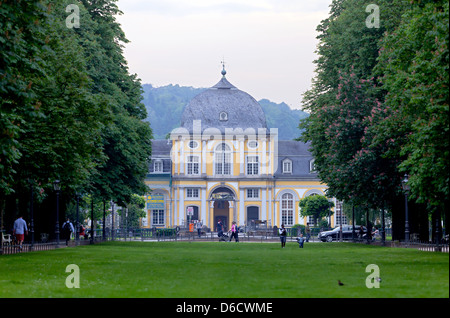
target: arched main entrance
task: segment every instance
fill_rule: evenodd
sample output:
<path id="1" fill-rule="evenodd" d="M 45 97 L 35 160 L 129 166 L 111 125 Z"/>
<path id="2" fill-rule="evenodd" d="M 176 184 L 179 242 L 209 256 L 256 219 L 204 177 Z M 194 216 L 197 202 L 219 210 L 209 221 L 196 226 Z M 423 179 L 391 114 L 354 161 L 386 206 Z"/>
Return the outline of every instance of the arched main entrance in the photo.
<path id="1" fill-rule="evenodd" d="M 223 230 L 225 233 L 228 229 L 229 219 L 229 202 L 227 201 L 215 201 L 214 204 L 214 228 L 217 225 L 219 220 L 221 220 L 224 227 Z M 216 230 L 216 228 L 213 229 Z"/>
<path id="2" fill-rule="evenodd" d="M 227 187 L 220 186 L 211 193 L 210 200 L 214 202 L 213 207 L 213 225 L 212 227 L 215 232 L 217 224 L 220 218 L 224 227 L 224 231 L 230 230 L 231 223 L 233 218 L 233 214 L 232 210 L 231 205 L 235 200 L 235 195 L 233 191 Z"/>

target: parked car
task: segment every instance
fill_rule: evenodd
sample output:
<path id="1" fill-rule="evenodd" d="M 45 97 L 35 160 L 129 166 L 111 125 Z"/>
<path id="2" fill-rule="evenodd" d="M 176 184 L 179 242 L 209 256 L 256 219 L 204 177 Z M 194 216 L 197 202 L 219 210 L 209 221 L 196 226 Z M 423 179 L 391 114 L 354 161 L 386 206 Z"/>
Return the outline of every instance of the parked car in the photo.
<path id="1" fill-rule="evenodd" d="M 323 231 L 318 234 L 318 238 L 323 242 L 331 242 L 334 240 L 339 240 L 340 225 L 332 230 L 328 231 Z M 352 239 L 352 235 L 353 227 L 352 225 L 342 225 L 342 236 L 344 240 L 347 240 Z M 360 226 L 359 225 L 355 225 L 355 238 L 359 237 Z M 366 227 L 363 227 L 364 234 L 367 232 Z"/>

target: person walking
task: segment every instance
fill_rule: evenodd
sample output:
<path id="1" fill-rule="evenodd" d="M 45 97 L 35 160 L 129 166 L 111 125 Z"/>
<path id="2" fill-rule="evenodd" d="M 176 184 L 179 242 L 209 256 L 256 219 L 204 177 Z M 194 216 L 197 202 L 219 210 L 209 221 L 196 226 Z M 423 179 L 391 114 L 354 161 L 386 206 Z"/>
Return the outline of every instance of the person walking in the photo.
<path id="1" fill-rule="evenodd" d="M 232 233 L 230 239 L 230 243 L 233 237 L 235 238 L 235 242 L 239 242 L 238 233 L 238 229 L 237 225 L 235 221 L 233 221 L 232 224 L 231 231 Z"/>
<path id="2" fill-rule="evenodd" d="M 74 232 L 74 228 L 68 217 L 66 221 L 62 226 L 62 232 L 64 239 L 65 237 L 66 243 L 66 245 L 67 247 L 70 240 L 72 231 L 73 232 Z"/>
<path id="3" fill-rule="evenodd" d="M 281 243 L 281 247 L 284 248 L 286 243 L 286 240 L 287 232 L 284 226 L 284 224 L 282 224 L 280 229 L 279 230 L 280 239 Z"/>
<path id="4" fill-rule="evenodd" d="M 217 225 L 216 229 L 218 233 L 218 234 L 219 239 L 222 235 L 223 237 L 223 225 L 221 219 L 219 219 Z"/>
<path id="5" fill-rule="evenodd" d="M 23 246 L 22 246 L 24 239 L 25 234 L 28 235 L 28 230 L 27 225 L 25 221 L 22 216 L 19 216 L 18 219 L 15 220 L 13 230 L 13 234 L 15 237 L 19 245 L 19 250 L 22 250 Z"/>
<path id="6" fill-rule="evenodd" d="M 196 226 L 198 234 L 199 239 L 201 236 L 202 223 L 199 221 L 197 221 Z"/>
<path id="7" fill-rule="evenodd" d="M 306 242 L 309 242 L 309 240 L 311 236 L 311 229 L 309 225 L 309 224 L 308 222 L 305 229 L 306 237 Z"/>

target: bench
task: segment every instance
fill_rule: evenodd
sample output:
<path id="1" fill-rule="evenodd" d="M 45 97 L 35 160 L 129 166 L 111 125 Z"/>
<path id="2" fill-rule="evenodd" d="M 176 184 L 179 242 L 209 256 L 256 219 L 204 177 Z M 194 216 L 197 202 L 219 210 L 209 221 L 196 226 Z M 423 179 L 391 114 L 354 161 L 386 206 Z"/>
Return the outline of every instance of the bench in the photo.
<path id="1" fill-rule="evenodd" d="M 12 241 L 11 234 L 4 234 L 2 231 L 1 235 L 2 235 L 1 239 L 2 237 L 2 242 L 0 243 L 5 244 L 11 244 Z"/>

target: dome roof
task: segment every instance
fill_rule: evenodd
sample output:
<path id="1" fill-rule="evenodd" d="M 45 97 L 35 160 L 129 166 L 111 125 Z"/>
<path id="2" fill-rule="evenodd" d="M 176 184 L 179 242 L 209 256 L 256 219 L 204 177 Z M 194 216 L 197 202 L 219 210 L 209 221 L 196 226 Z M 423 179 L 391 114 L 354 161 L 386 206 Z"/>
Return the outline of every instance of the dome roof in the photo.
<path id="1" fill-rule="evenodd" d="M 208 128 L 216 128 L 225 134 L 225 128 L 229 128 L 233 129 L 240 128 L 244 130 L 248 128 L 253 128 L 257 134 L 259 128 L 267 128 L 265 115 L 259 103 L 250 95 L 238 89 L 229 82 L 225 77 L 226 71 L 222 71 L 223 76 L 217 84 L 194 97 L 185 108 L 181 120 L 181 126 L 191 132 L 193 131 L 193 124 L 194 120 L 200 120 L 202 132 Z"/>

